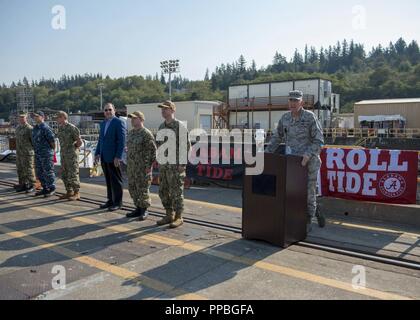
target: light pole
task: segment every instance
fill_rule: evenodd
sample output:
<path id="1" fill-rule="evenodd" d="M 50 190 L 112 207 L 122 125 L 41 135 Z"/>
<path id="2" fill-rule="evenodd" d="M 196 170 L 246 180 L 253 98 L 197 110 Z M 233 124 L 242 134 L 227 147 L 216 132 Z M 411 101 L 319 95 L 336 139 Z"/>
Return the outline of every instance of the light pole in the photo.
<path id="1" fill-rule="evenodd" d="M 102 83 L 101 83 L 97 85 L 99 86 L 98 87 L 100 91 L 100 106 L 99 110 L 102 110 L 103 106 L 103 100 L 102 91 L 105 87 L 106 86 Z"/>
<path id="2" fill-rule="evenodd" d="M 161 62 L 161 67 L 163 74 L 168 74 L 169 76 L 169 100 L 172 100 L 172 92 L 171 85 L 172 77 L 171 79 L 172 73 L 178 73 L 179 71 L 179 61 L 178 59 L 176 60 L 166 60 Z"/>

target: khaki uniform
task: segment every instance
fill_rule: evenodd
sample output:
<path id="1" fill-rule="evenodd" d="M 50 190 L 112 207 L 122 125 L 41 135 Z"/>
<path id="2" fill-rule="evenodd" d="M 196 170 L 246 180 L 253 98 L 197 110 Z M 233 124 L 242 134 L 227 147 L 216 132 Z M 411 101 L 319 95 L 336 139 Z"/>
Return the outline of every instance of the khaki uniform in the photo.
<path id="1" fill-rule="evenodd" d="M 144 128 L 138 130 L 134 129 L 129 132 L 127 140 L 127 164 L 128 186 L 129 192 L 137 208 L 142 208 L 146 209 L 151 206 L 150 189 L 152 178 L 152 174 L 146 174 L 146 169 L 150 168 L 156 159 L 156 146 L 153 134 L 148 129 Z"/>
<path id="2" fill-rule="evenodd" d="M 72 124 L 66 123 L 65 125 L 59 126 L 57 136 L 60 142 L 61 165 L 62 171 L 62 179 L 66 189 L 68 193 L 75 193 L 79 192 L 80 188 L 79 167 L 79 148 L 76 148 L 75 144 L 80 136 L 80 132 L 78 128 Z"/>
<path id="3" fill-rule="evenodd" d="M 186 175 L 186 171 L 180 173 L 178 169 L 179 165 L 179 157 L 180 129 L 187 132 L 187 128 L 178 120 L 176 119 L 169 124 L 165 122 L 160 125 L 159 130 L 167 129 L 174 130 L 176 137 L 176 164 L 159 164 L 159 177 L 160 181 L 159 186 L 159 195 L 163 205 L 167 212 L 174 211 L 179 217 L 184 209 L 184 182 Z M 187 152 L 190 152 L 191 144 L 187 133 Z M 158 146 L 162 145 L 165 142 L 158 142 Z"/>
<path id="4" fill-rule="evenodd" d="M 308 165 L 308 196 L 307 203 L 309 216 L 314 217 L 316 212 L 317 203 L 316 202 L 316 189 L 317 177 L 321 164 L 320 154 L 322 145 L 324 144 L 323 132 L 320 123 L 312 112 L 303 109 L 298 119 L 293 119 L 291 112 L 285 113 L 280 120 L 277 128 L 267 148 L 267 152 L 275 152 L 283 140 L 286 144 L 286 154 L 301 156 L 308 155 L 310 158 Z"/>
<path id="5" fill-rule="evenodd" d="M 32 140 L 32 131 L 33 127 L 28 124 L 23 125 L 19 125 L 16 129 L 16 149 L 17 157 L 16 164 L 19 183 L 21 185 L 35 185 L 34 166 L 34 150 Z"/>

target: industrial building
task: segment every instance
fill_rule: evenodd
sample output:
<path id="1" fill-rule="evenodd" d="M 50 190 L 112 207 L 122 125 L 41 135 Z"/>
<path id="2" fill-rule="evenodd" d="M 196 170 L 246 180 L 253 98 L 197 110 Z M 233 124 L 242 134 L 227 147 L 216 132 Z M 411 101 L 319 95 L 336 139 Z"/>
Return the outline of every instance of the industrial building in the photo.
<path id="1" fill-rule="evenodd" d="M 229 128 L 235 128 L 246 129 L 246 128 L 271 130 L 275 129 L 279 120 L 283 114 L 289 111 L 288 106 L 288 96 L 290 91 L 295 90 L 301 90 L 304 94 L 305 108 L 314 112 L 325 129 L 332 126 L 332 113 L 339 113 L 340 102 L 339 104 L 340 95 L 332 93 L 332 85 L 331 81 L 319 78 L 296 80 L 239 85 L 230 86 L 228 92 Z"/>
<path id="2" fill-rule="evenodd" d="M 410 99 L 399 99 L 377 100 L 369 100 L 357 102 L 354 107 L 354 123 L 356 128 L 394 129 L 407 128 L 420 128 L 420 98 L 414 98 Z"/>

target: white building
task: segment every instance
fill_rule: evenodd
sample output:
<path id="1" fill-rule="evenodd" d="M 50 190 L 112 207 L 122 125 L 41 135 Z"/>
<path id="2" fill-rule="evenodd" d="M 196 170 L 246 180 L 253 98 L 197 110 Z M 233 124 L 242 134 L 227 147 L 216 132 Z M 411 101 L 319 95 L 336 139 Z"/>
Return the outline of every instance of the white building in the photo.
<path id="1" fill-rule="evenodd" d="M 175 115 L 177 119 L 185 123 L 189 131 L 196 128 L 200 128 L 208 131 L 213 128 L 213 108 L 221 104 L 221 102 L 213 101 L 183 101 L 181 102 L 174 102 L 176 106 L 176 113 Z M 151 130 L 157 130 L 162 122 L 164 121 L 161 114 L 161 109 L 157 107 L 160 102 L 154 103 L 126 105 L 127 109 L 127 114 L 130 114 L 135 111 L 141 111 L 145 116 L 145 126 Z"/>
<path id="2" fill-rule="evenodd" d="M 338 128 L 348 129 L 352 129 L 355 127 L 354 124 L 354 114 L 352 113 L 344 113 L 346 114 L 341 114 L 337 115 L 336 120 L 337 123 L 336 124 Z"/>

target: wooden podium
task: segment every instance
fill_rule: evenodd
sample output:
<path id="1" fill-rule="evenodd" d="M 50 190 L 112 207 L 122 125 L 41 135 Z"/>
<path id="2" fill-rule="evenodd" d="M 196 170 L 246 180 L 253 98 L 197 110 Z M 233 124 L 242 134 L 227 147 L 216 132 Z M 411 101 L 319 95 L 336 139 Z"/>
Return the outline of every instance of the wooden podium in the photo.
<path id="1" fill-rule="evenodd" d="M 260 240 L 268 242 L 274 245 L 286 248 L 291 245 L 306 238 L 307 210 L 307 169 L 301 166 L 302 157 L 294 156 L 288 156 L 277 154 L 265 153 L 264 174 L 257 176 L 244 176 L 243 203 L 242 234 L 245 239 Z"/>

